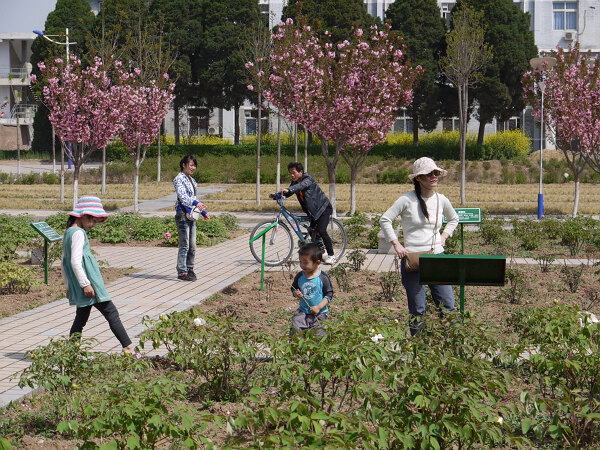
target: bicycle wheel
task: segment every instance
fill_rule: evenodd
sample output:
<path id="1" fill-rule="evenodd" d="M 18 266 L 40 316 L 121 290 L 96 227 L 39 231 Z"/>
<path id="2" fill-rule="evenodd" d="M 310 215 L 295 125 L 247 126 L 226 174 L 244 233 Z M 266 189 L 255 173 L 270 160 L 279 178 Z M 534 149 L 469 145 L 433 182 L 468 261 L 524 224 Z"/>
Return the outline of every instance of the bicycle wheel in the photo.
<path id="1" fill-rule="evenodd" d="M 265 266 L 275 266 L 280 265 L 286 262 L 292 254 L 293 246 L 292 234 L 287 226 L 280 222 L 277 226 L 266 232 L 265 237 Z M 252 254 L 257 261 L 261 263 L 262 251 L 262 237 L 250 243 L 250 249 Z M 257 225 L 251 233 L 250 240 L 255 236 L 259 234 L 271 225 L 273 221 L 265 221 Z"/>
<path id="2" fill-rule="evenodd" d="M 333 245 L 334 254 L 338 260 L 342 257 L 346 248 L 347 241 L 347 237 L 342 222 L 335 218 L 331 218 L 328 226 L 327 231 L 332 241 Z"/>

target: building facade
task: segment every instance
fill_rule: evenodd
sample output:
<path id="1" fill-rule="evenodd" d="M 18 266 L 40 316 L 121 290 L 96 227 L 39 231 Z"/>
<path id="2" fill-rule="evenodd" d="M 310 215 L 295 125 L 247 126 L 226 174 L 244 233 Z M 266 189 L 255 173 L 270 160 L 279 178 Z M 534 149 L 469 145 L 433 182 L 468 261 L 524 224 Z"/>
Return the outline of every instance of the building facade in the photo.
<path id="1" fill-rule="evenodd" d="M 2 109 L 3 116 L 0 120 L 0 149 L 29 148 L 33 135 L 33 117 L 38 106 L 30 87 L 31 61 L 31 44 L 36 36 L 33 32 L 34 29 L 43 30 L 47 14 L 54 9 L 56 0 L 19 0 L 2 2 L 2 14 L 0 18 L 0 105 L 7 103 Z"/>

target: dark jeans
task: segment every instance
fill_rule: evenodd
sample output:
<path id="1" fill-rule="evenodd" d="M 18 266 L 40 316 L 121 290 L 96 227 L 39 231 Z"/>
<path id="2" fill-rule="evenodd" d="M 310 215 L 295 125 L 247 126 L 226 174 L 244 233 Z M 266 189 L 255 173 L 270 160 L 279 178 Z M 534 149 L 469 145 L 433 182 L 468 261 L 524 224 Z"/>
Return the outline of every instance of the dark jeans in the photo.
<path id="1" fill-rule="evenodd" d="M 88 320 L 92 306 L 100 311 L 108 322 L 111 330 L 123 347 L 127 347 L 132 343 L 121 321 L 116 307 L 111 300 L 106 302 L 102 302 L 87 306 L 76 308 L 76 315 L 70 331 L 70 336 L 76 333 L 82 334 L 81 333 Z"/>
<path id="2" fill-rule="evenodd" d="M 406 291 L 410 316 L 409 321 L 411 337 L 419 333 L 424 326 L 424 319 L 426 312 L 426 286 L 420 284 L 420 276 L 419 272 L 406 272 L 404 259 L 401 263 L 401 269 L 402 283 Z M 429 285 L 436 309 L 442 314 L 455 310 L 455 301 L 452 286 L 448 285 Z"/>
<path id="3" fill-rule="evenodd" d="M 177 270 L 178 274 L 186 273 L 189 269 L 193 269 L 195 262 L 196 240 L 196 222 L 187 220 L 184 210 L 177 210 L 175 217 L 178 232 L 179 248 L 177 262 Z"/>
<path id="4" fill-rule="evenodd" d="M 321 237 L 325 246 L 328 255 L 334 255 L 333 244 L 331 239 L 327 231 L 327 227 L 333 212 L 332 206 L 330 204 L 323 213 L 318 219 L 311 218 L 310 227 L 317 231 Z"/>

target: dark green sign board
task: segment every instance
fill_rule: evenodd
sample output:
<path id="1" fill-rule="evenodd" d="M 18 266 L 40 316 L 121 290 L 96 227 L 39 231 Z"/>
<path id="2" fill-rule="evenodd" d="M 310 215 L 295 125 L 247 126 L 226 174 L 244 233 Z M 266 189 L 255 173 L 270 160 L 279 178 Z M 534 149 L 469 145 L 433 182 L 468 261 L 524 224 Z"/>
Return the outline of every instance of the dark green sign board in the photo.
<path id="1" fill-rule="evenodd" d="M 481 208 L 455 208 L 456 213 L 458 214 L 459 220 L 459 224 L 470 223 L 481 223 Z M 443 223 L 446 223 L 447 221 L 445 217 L 443 217 Z"/>
<path id="2" fill-rule="evenodd" d="M 53 242 L 62 239 L 62 236 L 59 234 L 45 222 L 35 222 L 30 225 L 48 242 Z"/>
<path id="3" fill-rule="evenodd" d="M 44 239 L 44 260 L 45 280 L 45 284 L 48 284 L 48 243 L 54 242 L 62 239 L 62 235 L 59 234 L 45 222 L 36 222 L 31 224 L 32 228 L 34 228 Z"/>
<path id="4" fill-rule="evenodd" d="M 449 285 L 460 285 L 460 311 L 464 312 L 464 285 L 491 286 L 503 286 L 505 282 L 506 256 L 500 255 L 446 255 L 422 254 L 419 259 L 420 283 L 424 285 L 432 284 Z"/>

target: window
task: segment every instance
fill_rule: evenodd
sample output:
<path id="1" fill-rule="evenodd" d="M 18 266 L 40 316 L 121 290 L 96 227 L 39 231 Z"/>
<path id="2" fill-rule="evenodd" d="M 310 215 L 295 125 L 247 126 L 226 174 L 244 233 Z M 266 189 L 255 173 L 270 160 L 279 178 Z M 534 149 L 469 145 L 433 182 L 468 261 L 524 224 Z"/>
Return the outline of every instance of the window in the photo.
<path id="1" fill-rule="evenodd" d="M 443 132 L 450 132 L 454 131 L 459 130 L 460 124 L 460 120 L 457 118 L 448 118 L 442 120 L 442 128 Z"/>
<path id="2" fill-rule="evenodd" d="M 507 121 L 502 121 L 498 120 L 496 123 L 496 131 L 499 132 L 507 131 L 512 130 L 516 130 L 521 128 L 521 119 L 518 117 L 515 117 L 511 118 Z"/>
<path id="3" fill-rule="evenodd" d="M 577 30 L 577 2 L 553 2 L 553 30 Z"/>
<path id="4" fill-rule="evenodd" d="M 209 113 L 208 109 L 204 108 L 193 108 L 188 110 L 189 124 L 189 135 L 200 135 L 207 134 L 209 123 Z"/>

